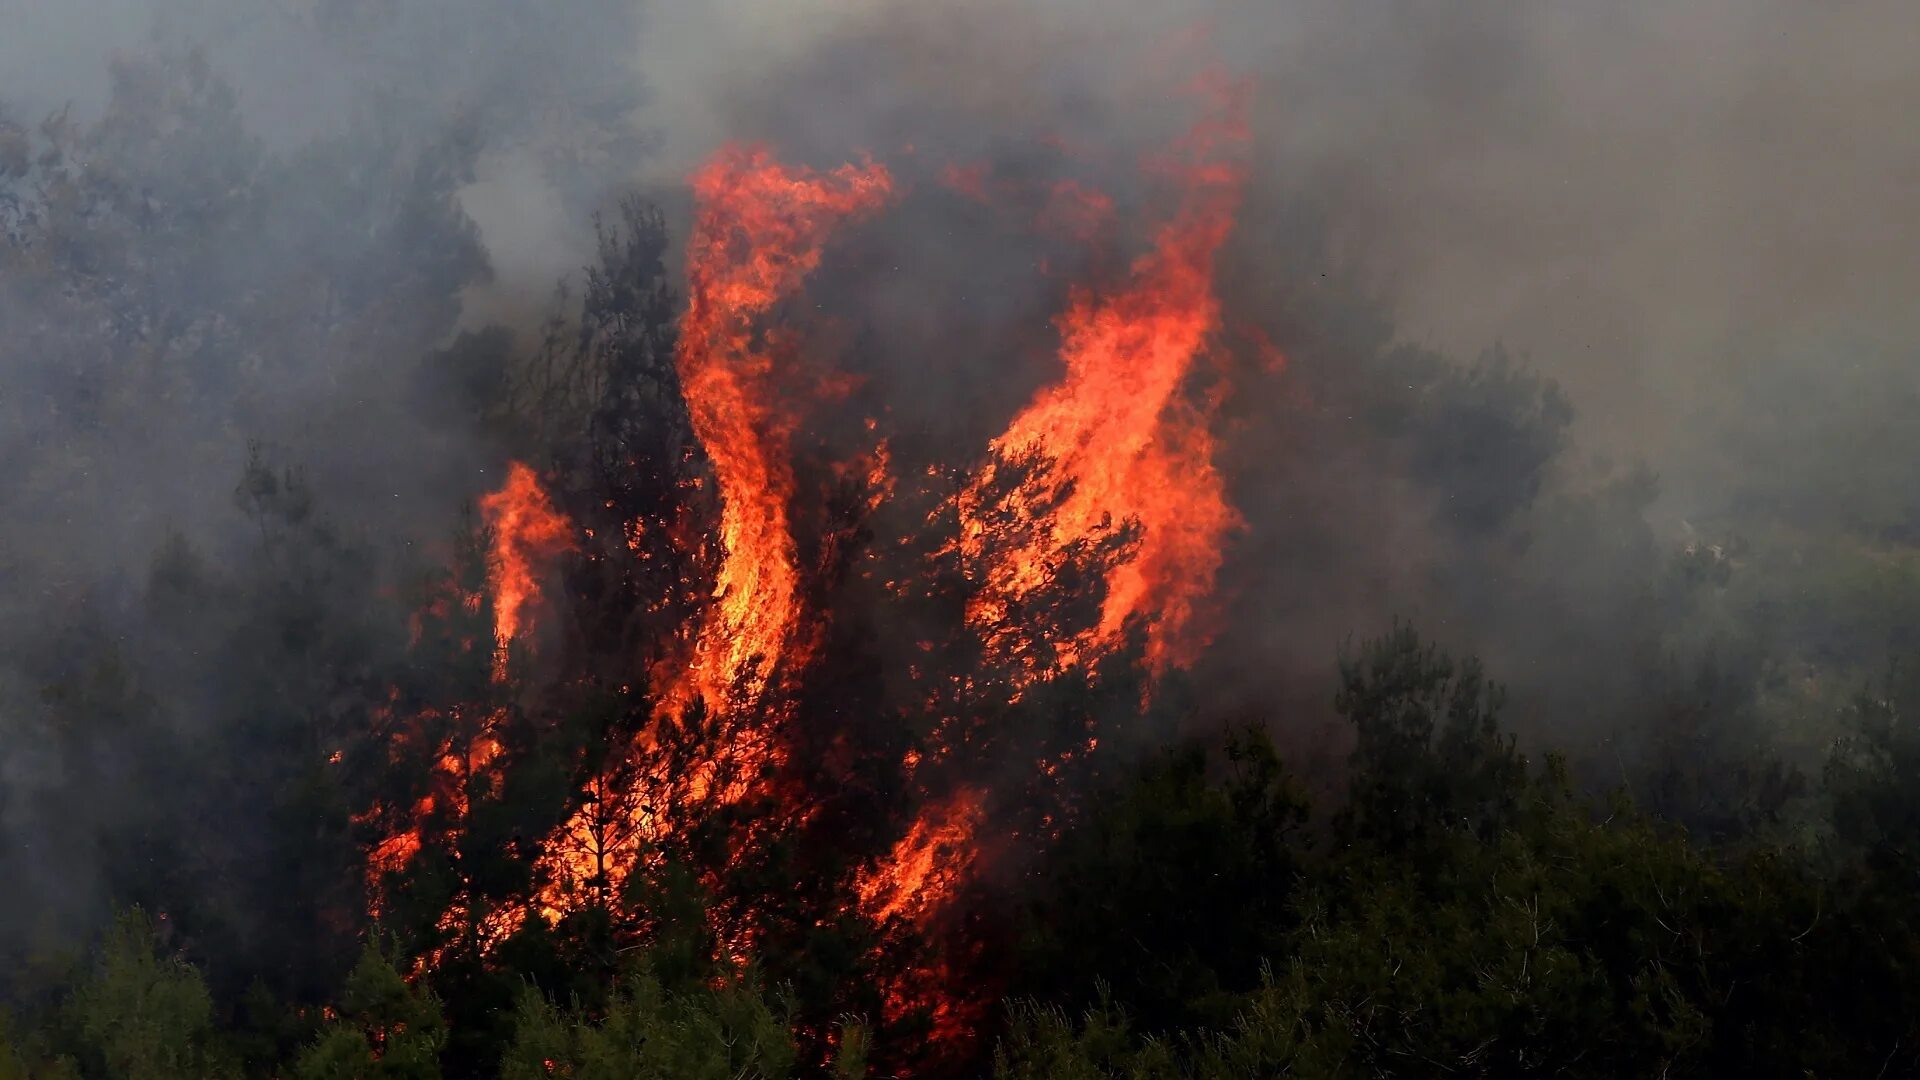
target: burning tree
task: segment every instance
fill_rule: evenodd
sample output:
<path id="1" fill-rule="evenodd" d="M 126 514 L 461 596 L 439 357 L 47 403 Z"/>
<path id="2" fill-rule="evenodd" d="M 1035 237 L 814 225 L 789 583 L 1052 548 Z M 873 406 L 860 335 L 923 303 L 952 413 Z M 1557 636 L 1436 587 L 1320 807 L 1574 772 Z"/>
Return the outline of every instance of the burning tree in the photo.
<path id="1" fill-rule="evenodd" d="M 874 1016 L 901 1066 L 967 1054 L 1003 979 L 988 957 L 1010 928 L 989 913 L 1072 817 L 1075 790 L 1153 699 L 1155 679 L 1188 664 L 1209 639 L 1206 599 L 1235 517 L 1214 464 L 1207 416 L 1221 389 L 1199 385 L 1222 326 L 1212 264 L 1231 227 L 1242 173 L 1231 159 L 1242 130 L 1231 94 L 1220 94 L 1220 112 L 1147 167 L 1173 204 L 1119 280 L 1076 285 L 1057 323 L 1061 369 L 988 445 L 957 458 L 897 461 L 885 412 L 854 424 L 852 444 L 815 435 L 853 401 L 800 302 L 836 240 L 907 197 L 888 168 L 872 161 L 821 172 L 780 163 L 767 149 L 726 147 L 695 175 L 685 309 L 674 324 L 661 218 L 632 203 L 603 241 L 572 344 L 553 332 L 519 386 L 536 413 L 588 415 L 583 436 L 535 425 L 549 469 L 513 462 L 445 576 L 424 589 L 414 632 L 414 670 L 433 673 L 430 689 L 399 682 L 375 720 L 393 774 L 409 778 L 365 812 L 373 913 L 409 929 L 417 973 L 439 980 L 555 949 L 600 972 L 627 946 L 677 939 L 725 982 L 770 956 L 774 974 L 808 989 L 803 999 Z M 1039 227 L 1058 229 L 1063 199 L 1082 210 L 1062 234 L 1086 243 L 1112 215 L 1112 199 L 1078 186 L 1056 192 Z M 794 1018 L 813 1040 L 830 1040 L 832 1013 Z"/>

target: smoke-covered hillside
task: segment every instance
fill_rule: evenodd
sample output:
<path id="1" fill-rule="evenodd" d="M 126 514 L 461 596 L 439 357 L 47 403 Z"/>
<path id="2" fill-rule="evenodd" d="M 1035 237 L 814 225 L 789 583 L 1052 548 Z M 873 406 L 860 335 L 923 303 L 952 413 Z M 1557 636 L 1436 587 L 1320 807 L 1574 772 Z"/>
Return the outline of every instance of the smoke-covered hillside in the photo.
<path id="1" fill-rule="evenodd" d="M 1170 1075 L 1895 1074 L 1916 1067 L 1909 660 L 1920 621 L 1913 251 L 1905 114 L 1918 21 L 1896 5 L 1631 4 L 1581 11 L 1228 2 L 1175 11 L 1077 0 L 918 5 L 412 2 L 0 0 L 0 857 L 8 1029 L 0 1066 L 28 1076 Z"/>

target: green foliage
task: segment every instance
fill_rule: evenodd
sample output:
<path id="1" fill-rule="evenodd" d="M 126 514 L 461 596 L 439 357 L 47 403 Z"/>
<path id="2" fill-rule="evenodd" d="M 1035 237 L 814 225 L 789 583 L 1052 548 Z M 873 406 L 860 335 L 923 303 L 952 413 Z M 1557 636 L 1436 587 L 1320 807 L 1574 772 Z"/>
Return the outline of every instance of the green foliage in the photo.
<path id="1" fill-rule="evenodd" d="M 1651 814 L 1684 827 L 1693 838 L 1718 844 L 1761 844 L 1777 839 L 1794 804 L 1806 794 L 1807 782 L 1801 772 L 1780 758 L 1755 695 L 1764 678 L 1759 657 L 1751 651 L 1730 653 L 1711 647 L 1688 669 L 1672 661 L 1647 674 L 1649 698 L 1644 714 L 1622 732 L 1622 740 L 1640 763 L 1632 782 L 1636 801 Z"/>
<path id="2" fill-rule="evenodd" d="M 1895 667 L 1878 694 L 1861 694 L 1850 711 L 1848 732 L 1836 742 L 1826 771 L 1832 801 L 1835 833 L 1843 841 L 1871 854 L 1874 858 L 1910 871 L 1920 870 L 1920 799 L 1914 796 L 1920 789 L 1920 679 L 1912 666 Z"/>
<path id="3" fill-rule="evenodd" d="M 162 950 L 152 922 L 137 909 L 120 917 L 98 949 L 89 973 L 62 1008 L 61 1029 L 71 1050 L 67 1059 L 81 1076 L 115 1080 L 167 1080 L 187 1076 L 212 1078 L 238 1075 L 233 1060 L 216 1024 L 212 998 L 197 969 Z"/>
<path id="4" fill-rule="evenodd" d="M 1875 881 L 1830 882 L 1801 860 L 1768 850 L 1717 859 L 1616 797 L 1601 816 L 1573 794 L 1559 759 L 1530 771 L 1492 718 L 1496 700 L 1471 665 L 1457 665 L 1400 629 L 1346 664 L 1341 706 L 1357 727 L 1353 800 L 1335 830 L 1346 842 L 1319 858 L 1303 858 L 1287 929 L 1256 948 L 1275 965 L 1255 986 L 1233 996 L 1229 1018 L 1207 1025 L 1168 1025 L 1154 1014 L 1130 1015 L 1105 991 L 1078 1020 L 1051 1003 L 1018 1004 L 996 1058 L 999 1077 L 1425 1076 L 1864 1075 L 1914 1060 L 1909 971 L 1916 970 L 1910 900 L 1892 901 Z M 1157 930 L 1082 963 L 1118 972 L 1175 965 L 1190 959 L 1180 932 L 1161 934 L 1148 906 L 1132 924 Z"/>
<path id="5" fill-rule="evenodd" d="M 423 990 L 406 982 L 383 953 L 369 945 L 347 980 L 337 1018 L 328 1023 L 316 1041 L 301 1053 L 293 1071 L 298 1080 L 435 1080 L 441 1075 L 440 1056 L 448 1035 L 438 1002 Z"/>
<path id="6" fill-rule="evenodd" d="M 1504 696 L 1499 688 L 1487 683 L 1476 660 L 1456 664 L 1406 626 L 1364 645 L 1356 655 L 1341 658 L 1336 708 L 1355 728 L 1356 744 L 1351 760 L 1349 800 L 1337 824 L 1341 839 L 1394 852 L 1455 832 L 1488 841 L 1506 824 L 1524 788 L 1525 759 L 1516 752 L 1513 737 L 1500 731 L 1496 718 Z"/>
<path id="7" fill-rule="evenodd" d="M 1199 746 L 1183 746 L 1148 762 L 1128 785 L 1102 794 L 1085 809 L 1084 821 L 1047 860 L 1049 886 L 1030 903 L 1023 917 L 1020 993 L 1058 1001 L 1086 993 L 1095 978 L 1110 979 L 1117 995 L 1158 1022 L 1230 1019 L 1235 994 L 1257 982 L 1261 957 L 1283 946 L 1297 872 L 1297 830 L 1305 822 L 1306 806 L 1263 730 L 1236 732 L 1222 754 L 1227 777 L 1217 782 Z"/>
<path id="8" fill-rule="evenodd" d="M 516 1034 L 501 1067 L 502 1080 L 544 1080 L 557 1075 L 579 1080 L 777 1080 L 792 1074 L 797 1050 L 784 1004 L 769 1002 L 749 981 L 731 982 L 718 989 L 672 992 L 644 965 L 625 979 L 600 1016 L 590 1018 L 577 1010 L 560 1010 L 532 987 L 523 992 L 517 1013 Z"/>
<path id="9" fill-rule="evenodd" d="M 1104 996 L 1076 1022 L 1062 1010 L 1026 1002 L 1014 1004 L 1006 1037 L 994 1052 L 995 1080 L 1235 1080 L 1246 1077 L 1289 1075 L 1336 1076 L 1348 1074 L 1341 1057 L 1302 1026 L 1302 988 L 1275 980 L 1269 970 L 1243 1010 L 1226 1029 L 1165 1036 L 1142 1036 L 1133 1017 Z"/>
<path id="10" fill-rule="evenodd" d="M 1901 672 L 1853 711 L 1853 737 L 1837 746 L 1828 775 L 1837 838 L 1863 858 L 1817 862 L 1769 845 L 1703 846 L 1617 795 L 1598 805 L 1577 796 L 1558 756 L 1530 767 L 1496 720 L 1500 696 L 1478 672 L 1399 628 L 1345 659 L 1338 705 L 1355 728 L 1350 797 L 1316 850 L 1304 800 L 1262 732 L 1234 732 L 1215 756 L 1192 744 L 1165 752 L 1095 797 L 1047 860 L 1047 878 L 1019 914 L 1017 995 L 990 1066 L 1000 1079 L 1208 1080 L 1269 1075 L 1351 1076 L 1898 1075 L 1920 1065 L 1920 921 L 1911 897 L 1920 740 L 1910 729 L 1914 685 Z M 152 923 L 136 913 L 119 921 L 63 1003 L 0 1038 L 0 1075 L 129 1078 L 257 1074 L 328 1080 L 493 1075 L 509 1080 L 794 1077 L 814 1047 L 834 1048 L 823 1068 L 842 1078 L 864 1075 L 870 1046 L 864 1027 L 844 1021 L 832 1039 L 812 1034 L 795 1000 L 716 967 L 696 882 L 669 874 L 628 900 L 658 914 L 660 947 L 568 971 L 566 929 L 516 934 L 496 956 L 551 975 L 566 1004 L 524 982 L 514 1004 L 486 1015 L 504 972 L 445 964 L 434 979 L 455 991 L 465 1044 L 425 986 L 408 982 L 380 950 L 367 948 L 334 999 L 338 1011 L 289 1053 L 298 1017 L 255 990 L 236 1013 L 221 1010 L 198 971 L 161 947 Z"/>

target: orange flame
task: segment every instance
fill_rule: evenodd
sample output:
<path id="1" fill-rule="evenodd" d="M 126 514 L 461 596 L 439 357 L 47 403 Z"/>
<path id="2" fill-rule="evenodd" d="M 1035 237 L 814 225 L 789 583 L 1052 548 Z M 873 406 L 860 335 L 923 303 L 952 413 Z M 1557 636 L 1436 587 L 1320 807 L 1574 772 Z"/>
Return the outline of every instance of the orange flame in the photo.
<path id="1" fill-rule="evenodd" d="M 423 850 L 423 833 L 438 810 L 456 823 L 465 822 L 473 791 L 496 791 L 502 779 L 494 765 L 504 750 L 499 731 L 506 719 L 504 708 L 477 703 L 421 711 L 400 739 L 418 738 L 418 733 L 444 721 L 444 733 L 434 748 L 429 792 L 403 814 L 394 830 L 370 848 L 366 871 L 375 914 L 379 911 L 378 890 L 383 876 L 403 870 Z M 494 621 L 494 680 L 505 681 L 508 648 L 530 628 L 532 608 L 539 603 L 542 565 L 573 545 L 570 521 L 555 509 L 531 467 L 512 461 L 504 486 L 478 500 L 482 515 L 492 535 L 488 569 Z M 444 617 L 452 608 L 444 594 L 412 618 L 411 637 L 418 645 L 428 614 Z M 481 597 L 459 597 L 467 610 L 476 610 Z M 378 817 L 378 808 L 361 819 L 370 822 Z"/>
<path id="2" fill-rule="evenodd" d="M 801 570 L 789 519 L 795 486 L 790 441 L 798 417 L 778 392 L 778 364 L 784 345 L 778 334 L 760 325 L 780 302 L 792 296 L 821 261 L 825 240 L 844 222 L 875 209 L 892 194 L 892 177 L 881 165 L 845 166 L 826 174 L 783 166 L 762 149 L 727 147 L 692 177 L 697 210 L 688 249 L 689 298 L 675 358 L 692 426 L 711 464 L 721 504 L 718 537 L 722 554 L 715 587 L 685 667 L 664 669 L 655 725 L 675 719 L 697 698 L 730 721 L 764 697 L 782 663 L 804 661 Z M 752 731 L 733 726 L 706 759 L 683 764 L 674 776 L 649 761 L 640 767 L 636 791 L 602 787 L 546 845 L 545 869 L 551 882 L 537 904 L 552 919 L 582 894 L 615 895 L 638 861 L 640 842 L 661 839 L 680 825 L 670 817 L 677 807 L 731 804 L 745 798 L 780 753 L 772 728 L 762 722 Z M 874 477 L 885 478 L 883 446 L 870 468 Z M 657 732 L 651 732 L 635 752 L 649 754 Z"/>
<path id="3" fill-rule="evenodd" d="M 1179 211 L 1156 232 L 1153 249 L 1135 261 L 1125 286 L 1107 295 L 1079 289 L 1059 322 L 1065 377 L 1040 392 L 991 445 L 994 457 L 962 497 L 962 550 L 985 563 L 983 592 L 971 616 L 1004 655 L 1025 653 L 1030 627 L 1006 625 L 1017 604 L 1042 590 L 1067 552 L 1124 525 L 1137 529 L 1138 543 L 1111 568 L 1098 624 L 1071 641 L 1056 642 L 1061 667 L 1091 659 L 1118 644 L 1130 620 L 1145 620 L 1149 662 L 1155 670 L 1186 663 L 1205 642 L 1194 626 L 1221 562 L 1220 541 L 1239 519 L 1226 499 L 1204 413 L 1182 392 L 1195 363 L 1221 325 L 1213 283 L 1215 256 L 1231 230 L 1243 176 L 1239 167 L 1212 160 L 1215 146 L 1241 136 L 1238 122 L 1203 126 L 1185 143 L 1195 159 L 1169 169 L 1185 188 Z M 989 493 L 1001 469 L 1017 462 L 1030 467 L 1010 492 L 996 498 Z M 1013 522 L 1012 528 L 989 528 L 989 516 Z"/>
<path id="4" fill-rule="evenodd" d="M 771 386 L 777 342 L 770 334 L 756 333 L 756 323 L 819 265 L 824 241 L 836 224 L 877 207 L 892 193 L 891 175 L 880 165 L 844 166 L 825 176 L 777 164 L 764 149 L 727 148 L 692 178 L 698 209 L 689 247 L 689 302 L 676 359 L 694 430 L 711 461 L 722 501 L 720 536 L 723 554 L 715 588 L 715 607 L 700 633 L 689 672 L 690 688 L 718 708 L 737 689 L 751 699 L 760 695 L 795 638 L 800 622 L 800 583 L 788 511 L 795 487 L 788 445 L 795 418 L 777 402 Z"/>
<path id="5" fill-rule="evenodd" d="M 881 862 L 858 876 L 855 885 L 863 913 L 876 924 L 902 919 L 919 926 L 947 900 L 965 877 L 975 856 L 975 835 L 984 812 L 979 792 L 963 788 L 946 801 L 927 808 Z"/>
<path id="6" fill-rule="evenodd" d="M 980 857 L 978 831 L 985 818 L 984 795 L 977 789 L 963 787 L 945 799 L 927 805 L 907 832 L 879 862 L 857 875 L 854 884 L 860 914 L 891 939 L 904 927 L 937 944 L 913 964 L 884 978 L 880 985 L 883 1020 L 896 1024 L 918 1013 L 928 1025 L 924 1051 L 934 1058 L 968 1042 L 988 1013 L 992 995 L 967 986 L 947 950 L 961 944 L 952 938 L 952 926 L 941 925 Z"/>
<path id="7" fill-rule="evenodd" d="M 496 648 L 502 656 L 521 633 L 540 594 L 538 567 L 574 545 L 571 522 L 555 509 L 533 470 L 518 461 L 510 463 L 507 482 L 498 490 L 480 498 L 480 509 L 493 537 L 488 581 L 492 593 Z"/>
<path id="8" fill-rule="evenodd" d="M 727 147 L 691 178 L 697 204 L 688 249 L 688 302 L 674 358 L 694 434 L 709 464 L 720 517 L 712 536 L 696 536 L 697 511 L 665 525 L 682 553 L 718 552 L 713 591 L 690 634 L 643 658 L 661 691 L 637 734 L 587 786 L 574 817 L 546 840 L 531 902 L 512 910 L 448 912 L 440 928 L 451 938 L 495 940 L 528 911 L 554 920 L 583 902 L 620 904 L 628 879 L 649 859 L 671 858 L 705 811 L 757 801 L 752 814 L 720 816 L 731 866 L 746 866 L 774 832 L 819 818 L 783 766 L 792 750 L 788 675 L 810 661 L 821 639 L 796 541 L 794 437 L 801 420 L 777 309 L 800 293 L 835 229 L 879 208 L 893 193 L 891 174 L 873 163 L 820 172 L 780 164 L 762 149 Z M 929 520 L 956 512 L 960 535 L 949 549 L 978 580 L 965 620 L 990 654 L 1015 669 L 1015 682 L 1099 659 L 1139 631 L 1153 672 L 1188 664 L 1206 643 L 1204 608 L 1222 561 L 1222 542 L 1238 521 L 1215 463 L 1209 401 L 1193 387 L 1195 369 L 1222 329 L 1214 266 L 1237 212 L 1244 174 L 1220 152 L 1245 138 L 1237 116 L 1201 125 L 1156 172 L 1177 183 L 1178 203 L 1122 280 L 1104 289 L 1077 288 L 1057 322 L 1062 376 L 1038 392 L 989 446 L 988 460 Z M 873 925 L 882 950 L 931 943 L 931 951 L 880 984 L 887 1021 L 918 1014 L 930 1021 L 929 1045 L 955 1045 L 982 1025 L 994 995 L 964 982 L 983 967 L 955 901 L 1000 864 L 999 848 L 981 849 L 989 792 L 964 786 L 927 803 L 882 859 L 844 879 L 836 903 Z M 531 629 L 546 561 L 574 544 L 571 523 L 554 509 L 531 470 L 515 463 L 503 488 L 480 503 L 494 537 L 489 566 L 498 680 L 509 648 Z M 434 746 L 434 781 L 416 807 L 394 808 L 403 825 L 369 854 L 373 877 L 417 858 L 424 824 L 465 820 L 468 792 L 497 781 L 505 706 L 447 710 L 463 740 Z M 1124 532 L 1127 544 L 1103 555 L 1100 608 L 1084 630 L 1064 628 L 1033 612 L 1082 552 Z M 1036 225 L 1085 239 L 1114 237 L 1111 197 L 1067 182 L 1051 189 Z M 715 931 L 727 956 L 747 956 L 758 932 L 750 900 L 727 898 L 715 872 Z M 919 778 L 966 749 L 950 730 L 970 713 L 955 707 L 903 759 L 903 772 Z M 863 481 L 873 510 L 894 485 L 889 442 L 877 438 L 870 453 L 840 465 L 841 482 Z M 1042 781 L 1056 784 L 1099 744 L 1090 725 L 1083 744 L 1033 761 Z M 984 174 L 951 169 L 942 181 L 966 195 L 989 192 Z M 638 558 L 646 535 L 635 520 L 624 537 Z M 1041 819 L 1038 841 L 1059 835 L 1051 815 Z"/>

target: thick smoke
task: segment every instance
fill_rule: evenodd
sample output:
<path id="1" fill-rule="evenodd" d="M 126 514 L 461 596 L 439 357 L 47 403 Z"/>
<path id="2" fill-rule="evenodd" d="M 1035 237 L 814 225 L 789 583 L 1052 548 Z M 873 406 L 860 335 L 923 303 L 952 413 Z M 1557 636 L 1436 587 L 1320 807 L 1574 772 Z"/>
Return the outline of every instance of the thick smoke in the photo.
<path id="1" fill-rule="evenodd" d="M 542 308 L 555 278 L 591 257 L 590 211 L 638 183 L 669 186 L 719 141 L 755 135 L 831 155 L 858 147 L 886 153 L 911 140 L 963 157 L 1005 121 L 1108 141 L 1170 111 L 1166 83 L 1182 62 L 1208 56 L 1256 82 L 1257 156 L 1268 165 L 1268 204 L 1307 205 L 1329 236 L 1302 258 L 1336 258 L 1393 304 L 1398 336 L 1468 356 L 1498 341 L 1570 390 L 1583 444 L 1617 453 L 1656 452 L 1670 488 L 1685 487 L 1684 517 L 1716 497 L 1692 457 L 1719 439 L 1701 414 L 1738 387 L 1759 360 L 1861 345 L 1897 348 L 1913 335 L 1908 297 L 1919 272 L 1902 164 L 1917 152 L 1900 119 L 1920 94 L 1905 57 L 1918 26 L 1902 4 L 1637 4 L 1519 11 L 1505 4 L 1400 5 L 1362 13 L 1340 4 L 1219 1 L 1196 8 L 1078 2 L 915 5 L 834 2 L 641 5 L 620 0 L 573 5 L 558 19 L 491 5 L 105 0 L 46 6 L 11 0 L 0 50 L 0 96 L 28 123 L 70 102 L 83 117 L 107 99 L 109 54 L 162 42 L 205 45 L 218 73 L 238 86 L 248 130 L 274 147 L 298 146 L 372 112 L 415 133 L 463 129 L 481 140 L 479 174 L 459 201 L 483 226 L 497 279 L 484 292 L 519 316 Z M 969 130 L 909 116 L 931 100 L 980 120 Z"/>
<path id="2" fill-rule="evenodd" d="M 1409 5 L 1368 13 L 1347 5 L 1222 3 L 1172 12 L 1138 4 L 713 5 L 666 14 L 645 69 L 660 73 L 668 175 L 726 137 L 764 139 L 799 158 L 832 164 L 868 149 L 898 160 L 908 147 L 927 180 L 945 160 L 1069 177 L 1082 162 L 1033 150 L 1049 134 L 1098 149 L 1102 181 L 1127 186 L 1134 162 L 1191 118 L 1182 80 L 1211 65 L 1251 81 L 1255 180 L 1223 281 L 1235 315 L 1269 332 L 1294 361 L 1289 378 L 1241 380 L 1229 447 L 1237 502 L 1248 518 L 1222 589 L 1233 609 L 1207 681 L 1308 726 L 1323 709 L 1327 643 L 1404 616 L 1488 661 L 1515 685 L 1522 718 L 1582 740 L 1679 692 L 1622 672 L 1731 663 L 1759 648 L 1698 607 L 1738 603 L 1694 590 L 1686 544 L 1718 545 L 1755 524 L 1732 515 L 1775 481 L 1742 465 L 1762 445 L 1794 458 L 1764 420 L 1784 409 L 1782 370 L 1911 385 L 1897 348 L 1868 353 L 1835 331 L 1884 343 L 1911 336 L 1898 282 L 1914 280 L 1888 110 L 1916 93 L 1885 38 L 1900 12 L 1697 4 L 1515 11 L 1510 5 Z M 895 219 L 876 274 L 852 272 L 853 320 L 885 343 L 878 364 L 907 400 L 935 403 L 920 425 L 975 419 L 976 442 L 1047 373 L 1026 360 L 1041 342 L 993 332 L 1046 320 L 1061 298 L 979 223 L 924 212 Z M 1818 452 L 1794 474 L 1847 475 L 1865 463 Z M 1836 153 L 1849 132 L 1873 134 L 1872 153 Z M 1476 372 L 1463 367 L 1497 345 L 1507 358 Z M 1839 408 L 1806 422 L 1820 432 L 1846 421 Z"/>
<path id="3" fill-rule="evenodd" d="M 166 844 L 224 824 L 236 876 L 273 864 L 268 793 L 292 783 L 264 760 L 236 786 L 213 751 L 238 755 L 312 708 L 337 709 L 327 697 L 403 644 L 404 608 L 367 603 L 443 552 L 464 501 L 498 484 L 504 454 L 463 409 L 463 387 L 486 384 L 486 372 L 449 376 L 430 362 L 461 326 L 544 310 L 557 275 L 590 251 L 593 209 L 627 184 L 646 142 L 631 56 L 635 14 L 627 4 L 573 5 L 564 19 L 506 4 L 103 3 L 0 5 L 0 225 L 6 229 L 0 374 L 0 503 L 10 524 L 0 539 L 5 848 L 20 888 L 6 921 L 23 931 L 92 918 L 98 871 L 174 858 Z M 142 819 L 150 852 L 104 847 Z M 120 716 L 124 729 L 100 729 L 99 716 Z M 267 600 L 236 604 L 233 589 Z"/>
<path id="4" fill-rule="evenodd" d="M 714 3 L 663 13 L 645 59 L 674 115 L 667 146 L 688 155 L 767 116 L 768 78 L 853 39 L 873 50 L 840 55 L 818 82 L 825 98 L 782 98 L 810 129 L 835 125 L 874 142 L 892 133 L 869 126 L 915 89 L 1036 123 L 1084 124 L 1088 100 L 1124 108 L 1123 127 L 1155 106 L 1141 86 L 1188 41 L 1257 83 L 1258 155 L 1274 164 L 1275 194 L 1315 200 L 1339 254 L 1394 300 L 1403 336 L 1470 353 L 1501 340 L 1568 387 L 1582 410 L 1582 437 L 1609 447 L 1693 446 L 1684 427 L 1759 348 L 1823 348 L 1839 333 L 1882 341 L 1912 338 L 1911 291 L 1920 267 L 1906 166 L 1919 148 L 1902 122 L 1920 94 L 1909 56 L 1920 22 L 1905 5 L 1699 2 L 1527 7 L 1493 3 L 1353 5 L 1222 0 L 1197 7 L 1060 2 L 946 5 Z"/>
<path id="5" fill-rule="evenodd" d="M 476 365 L 531 348 L 559 281 L 594 258 L 594 216 L 633 191 L 658 197 L 684 236 L 682 177 L 722 141 L 763 139 L 788 158 L 827 167 L 873 153 L 912 183 L 911 208 L 853 232 L 817 289 L 840 363 L 868 380 L 847 409 L 886 408 L 910 457 L 975 454 L 1043 380 L 1067 277 L 1018 223 L 941 188 L 945 167 L 981 164 L 1032 189 L 1089 177 L 1144 213 L 1154 202 L 1138 163 L 1193 121 L 1192 79 L 1212 69 L 1249 83 L 1252 185 L 1221 274 L 1237 367 L 1220 415 L 1223 467 L 1244 520 L 1222 575 L 1217 649 L 1194 675 L 1218 710 L 1257 711 L 1310 749 L 1325 715 L 1331 650 L 1406 616 L 1512 680 L 1523 722 L 1601 739 L 1670 691 L 1626 671 L 1741 667 L 1762 646 L 1804 661 L 1827 626 L 1779 627 L 1784 644 L 1739 633 L 1714 544 L 1859 513 L 1844 525 L 1879 541 L 1920 527 L 1901 462 L 1920 272 L 1912 52 L 1920 21 L 1900 3 L 1460 4 L 993 2 L 587 2 L 0 0 L 0 226 L 40 195 L 88 206 L 50 245 L 5 256 L 0 351 L 0 615 L 4 841 L 24 855 L 26 911 L 64 891 L 92 899 L 96 825 L 137 812 L 115 794 L 141 749 L 60 728 L 62 686 L 114 687 L 106 674 L 62 670 L 71 642 L 105 637 L 169 674 L 145 687 L 184 731 L 240 697 L 220 656 L 246 633 L 200 596 L 156 659 L 141 584 L 177 534 L 222 568 L 246 564 L 271 529 L 331 529 L 341 551 L 307 580 L 395 585 L 434 552 L 514 451 L 462 397 L 500 374 Z M 254 439 L 272 468 L 303 468 L 321 523 L 254 489 L 252 518 L 233 498 Z M 1711 686 L 1687 673 L 1689 691 L 1738 701 L 1794 690 L 1734 674 Z M 1901 644 L 1891 616 L 1848 639 L 1854 657 Z M 439 351 L 493 323 L 517 335 L 500 347 Z M 398 650 L 372 629 L 354 658 Z M 79 811 L 58 801 L 85 786 L 99 798 Z M 1288 358 L 1277 370 L 1254 342 L 1265 338 Z M 349 620 L 398 625 L 397 608 Z"/>

